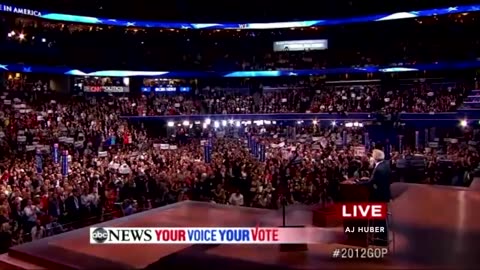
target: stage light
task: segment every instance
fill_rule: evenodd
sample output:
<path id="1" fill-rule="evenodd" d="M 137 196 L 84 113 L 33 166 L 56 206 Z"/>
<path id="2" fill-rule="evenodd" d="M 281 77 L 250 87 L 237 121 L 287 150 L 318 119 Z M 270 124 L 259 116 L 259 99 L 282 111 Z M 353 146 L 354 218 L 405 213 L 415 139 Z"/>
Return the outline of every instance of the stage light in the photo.
<path id="1" fill-rule="evenodd" d="M 312 121 L 313 125 L 317 125 L 318 123 L 318 121 L 316 120 L 314 120 Z"/>
<path id="2" fill-rule="evenodd" d="M 44 39 L 43 37 L 42 42 L 45 43 L 46 41 L 45 37 Z"/>
<path id="3" fill-rule="evenodd" d="M 236 127 L 240 127 L 241 125 L 240 121 L 236 121 L 235 123 Z"/>
<path id="4" fill-rule="evenodd" d="M 171 121 L 167 123 L 168 128 L 169 127 L 173 127 L 174 126 L 174 122 Z"/>
<path id="5" fill-rule="evenodd" d="M 205 130 L 208 126 L 208 124 L 207 123 L 203 123 L 203 127 Z"/>
<path id="6" fill-rule="evenodd" d="M 226 120 L 222 120 L 222 126 L 227 126 L 227 121 Z"/>
<path id="7" fill-rule="evenodd" d="M 463 127 L 467 127 L 468 125 L 468 124 L 467 120 L 461 120 L 460 122 L 460 126 Z"/>
<path id="8" fill-rule="evenodd" d="M 215 121 L 214 123 L 214 127 L 217 128 L 221 127 L 220 126 L 220 125 L 219 121 Z"/>
<path id="9" fill-rule="evenodd" d="M 189 126 L 190 125 L 189 121 L 183 121 L 183 125 L 185 126 Z"/>
<path id="10" fill-rule="evenodd" d="M 19 39 L 22 40 L 26 37 L 25 36 L 22 32 L 19 36 Z"/>
<path id="11" fill-rule="evenodd" d="M 231 126 L 234 122 L 234 120 L 229 120 L 229 124 L 231 124 Z"/>
<path id="12" fill-rule="evenodd" d="M 211 121 L 211 119 L 207 118 L 206 120 L 205 118 L 205 123 L 208 125 L 210 125 Z"/>
<path id="13" fill-rule="evenodd" d="M 337 124 L 336 121 L 332 121 L 331 125 L 334 126 L 338 125 Z"/>

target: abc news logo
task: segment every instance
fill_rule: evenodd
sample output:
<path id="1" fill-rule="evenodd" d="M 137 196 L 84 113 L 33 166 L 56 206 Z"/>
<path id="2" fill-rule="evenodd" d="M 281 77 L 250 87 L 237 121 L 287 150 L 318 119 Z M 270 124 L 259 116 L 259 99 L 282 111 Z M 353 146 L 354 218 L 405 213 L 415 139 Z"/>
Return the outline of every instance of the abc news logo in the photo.
<path id="1" fill-rule="evenodd" d="M 125 243 L 150 243 L 154 238 L 155 233 L 152 229 L 130 228 L 91 228 L 90 235 L 90 244 L 104 244 Z"/>
<path id="2" fill-rule="evenodd" d="M 109 233 L 108 232 L 108 231 L 102 228 L 96 228 L 91 235 L 91 238 L 95 241 L 93 242 L 99 243 L 103 243 L 108 240 Z"/>

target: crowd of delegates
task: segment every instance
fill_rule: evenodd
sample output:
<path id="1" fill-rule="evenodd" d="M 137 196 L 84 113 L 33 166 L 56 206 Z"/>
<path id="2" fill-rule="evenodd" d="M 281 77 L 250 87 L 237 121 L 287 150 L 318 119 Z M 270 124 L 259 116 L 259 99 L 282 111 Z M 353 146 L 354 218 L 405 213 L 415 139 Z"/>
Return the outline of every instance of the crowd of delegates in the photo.
<path id="1" fill-rule="evenodd" d="M 475 60 L 479 55 L 477 54 L 479 41 L 473 34 L 478 25 L 478 15 L 473 13 L 430 18 L 414 19 L 316 28 L 265 30 L 225 30 L 145 29 L 114 27 L 102 27 L 40 21 L 29 18 L 14 18 L 4 14 L 0 35 L 7 39 L 1 41 L 3 50 L 19 54 L 4 54 L 4 61 L 46 64 L 66 64 L 77 67 L 94 65 L 105 68 L 143 69 L 147 66 L 159 70 L 261 70 L 284 69 L 306 69 L 332 67 L 390 65 L 402 65 L 420 63 L 432 63 L 444 61 Z M 272 48 L 275 41 L 298 40 L 310 40 L 313 39 L 327 39 L 329 45 L 327 50 L 298 52 L 288 51 L 273 52 Z M 444 39 L 445 35 L 458 37 L 455 41 Z M 390 29 L 397 29 L 394 33 Z"/>
<path id="2" fill-rule="evenodd" d="M 44 93 L 32 96 L 32 92 L 17 92 L 2 93 L 0 107 L 1 146 L 0 179 L 0 201 L 2 252 L 10 245 L 38 239 L 82 226 L 166 204 L 188 199 L 257 207 L 274 208 L 279 206 L 283 194 L 287 203 L 313 204 L 334 199 L 338 196 L 338 184 L 345 179 L 369 177 L 373 164 L 368 152 L 360 153 L 354 147 L 363 145 L 363 128 L 321 128 L 317 126 L 298 128 L 293 134 L 276 125 L 248 129 L 268 146 L 266 162 L 261 162 L 247 150 L 243 128 L 233 126 L 222 131 L 200 126 L 180 127 L 175 137 L 159 137 L 149 128 L 140 123 L 129 123 L 120 118 L 123 108 L 132 108 L 132 104 L 73 97 L 61 101 L 60 96 Z M 478 166 L 478 155 L 475 147 L 449 145 L 445 151 L 416 150 L 411 153 L 424 153 L 428 158 L 428 182 L 437 183 L 440 158 L 450 160 L 456 185 L 463 184 L 464 175 Z M 66 176 L 54 157 L 52 147 L 57 142 L 61 151 L 68 150 L 69 169 Z M 213 149 L 211 163 L 205 163 L 202 142 L 212 134 Z M 395 163 L 399 155 L 393 146 L 391 154 Z M 343 130 L 347 132 L 346 141 L 341 143 Z M 42 162 L 39 166 L 37 150 L 41 151 Z"/>
<path id="3" fill-rule="evenodd" d="M 374 111 L 401 112 L 416 112 L 420 113 L 437 112 L 447 112 L 455 110 L 463 101 L 466 90 L 462 88 L 447 87 L 438 89 L 434 89 L 424 86 L 426 85 L 411 86 L 405 89 L 380 89 L 380 86 L 359 86 L 335 87 L 330 91 L 326 91 L 320 90 L 314 97 L 311 108 L 311 112 L 370 112 Z"/>
<path id="4" fill-rule="evenodd" d="M 197 91 L 193 94 L 147 94 L 138 99 L 128 98 L 117 99 L 109 97 L 120 104 L 123 115 L 138 115 L 142 116 L 163 115 L 223 114 L 279 113 L 314 113 L 375 112 L 382 111 L 387 113 L 416 112 L 421 113 L 444 112 L 455 111 L 462 103 L 469 89 L 461 85 L 455 86 L 432 86 L 424 84 L 391 89 L 383 89 L 378 85 L 321 86 L 316 89 L 310 86 L 285 86 L 272 88 L 267 87 L 261 92 L 257 92 L 252 95 L 248 91 L 240 92 L 227 91 L 220 88 L 205 88 Z"/>

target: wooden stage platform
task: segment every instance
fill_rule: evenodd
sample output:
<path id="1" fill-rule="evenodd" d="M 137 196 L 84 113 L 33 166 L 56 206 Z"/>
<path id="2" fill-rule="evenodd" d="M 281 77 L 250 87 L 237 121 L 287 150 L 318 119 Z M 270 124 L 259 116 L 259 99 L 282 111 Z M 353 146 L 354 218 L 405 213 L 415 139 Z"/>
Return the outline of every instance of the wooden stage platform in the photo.
<path id="1" fill-rule="evenodd" d="M 480 265 L 479 247 L 480 239 L 480 192 L 452 188 L 400 183 L 392 185 L 392 192 L 395 197 L 392 207 L 394 230 L 396 235 L 395 252 L 386 259 L 374 261 L 356 260 L 352 261 L 330 258 L 334 249 L 343 247 L 338 240 L 343 234 L 341 228 L 322 228 L 322 244 L 311 244 L 307 252 L 281 253 L 277 245 L 89 245 L 89 228 L 78 230 L 12 248 L 8 254 L 0 256 L 0 269 L 24 269 L 168 269 L 176 267 L 183 269 L 198 269 L 201 265 L 208 269 L 240 269 L 245 270 L 264 269 L 378 269 L 418 268 L 445 268 L 468 269 Z M 257 224 L 272 226 L 281 225 L 281 211 L 225 206 L 196 202 L 184 202 L 103 223 L 99 227 L 123 226 L 128 227 L 162 227 L 253 226 Z M 309 210 L 298 206 L 287 209 L 287 224 L 292 225 L 311 225 L 311 214 Z"/>

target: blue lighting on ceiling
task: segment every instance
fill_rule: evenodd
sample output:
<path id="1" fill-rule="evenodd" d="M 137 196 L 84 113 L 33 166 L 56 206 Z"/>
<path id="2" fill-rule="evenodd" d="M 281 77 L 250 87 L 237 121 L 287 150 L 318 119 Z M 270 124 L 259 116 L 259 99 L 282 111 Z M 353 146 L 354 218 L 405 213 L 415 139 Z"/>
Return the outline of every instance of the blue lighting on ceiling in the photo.
<path id="1" fill-rule="evenodd" d="M 63 73 L 63 74 L 67 75 L 80 76 L 85 76 L 108 77 L 130 77 L 141 76 L 150 77 L 155 76 L 157 77 L 165 75 L 169 73 L 170 72 L 160 71 L 142 71 L 120 70 L 105 70 L 90 72 L 87 73 L 77 69 L 73 69 L 75 70 L 69 70 Z"/>
<path id="2" fill-rule="evenodd" d="M 473 61 L 449 62 L 440 62 L 433 64 L 422 64 L 395 66 L 367 67 L 362 68 L 358 67 L 345 67 L 305 70 L 286 70 L 264 71 L 145 71 L 123 70 L 79 69 L 64 67 L 41 66 L 18 64 L 0 64 L 0 70 L 15 72 L 25 72 L 55 74 L 60 74 L 72 76 L 123 77 L 154 77 L 177 78 L 184 78 L 223 77 L 227 78 L 268 77 L 309 76 L 316 76 L 334 74 L 374 73 L 415 72 L 429 70 L 452 70 L 475 69 L 480 68 L 480 61 Z"/>
<path id="3" fill-rule="evenodd" d="M 283 71 L 235 71 L 237 72 L 232 72 L 225 75 L 222 77 L 276 77 L 285 76 Z M 290 73 L 292 72 L 287 72 Z"/>
<path id="4" fill-rule="evenodd" d="M 146 21 L 126 20 L 107 18 L 99 18 L 87 16 L 74 15 L 25 9 L 21 7 L 0 4 L 0 11 L 42 18 L 48 20 L 88 24 L 116 26 L 147 28 L 160 28 L 183 29 L 269 29 L 296 28 L 318 26 L 323 26 L 370 22 L 377 21 L 397 20 L 402 19 L 436 16 L 451 14 L 474 12 L 480 11 L 480 4 L 476 5 L 471 5 L 457 6 L 416 11 L 409 11 L 386 14 L 382 14 L 358 17 L 324 20 L 326 19 L 303 21 L 281 22 L 259 23 L 187 23 L 162 22 L 158 21 Z"/>

